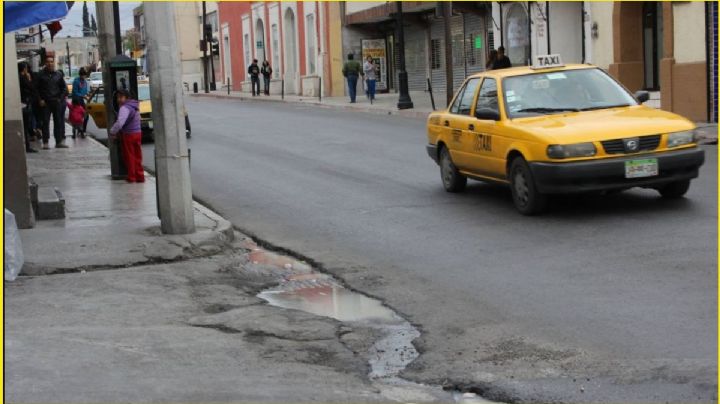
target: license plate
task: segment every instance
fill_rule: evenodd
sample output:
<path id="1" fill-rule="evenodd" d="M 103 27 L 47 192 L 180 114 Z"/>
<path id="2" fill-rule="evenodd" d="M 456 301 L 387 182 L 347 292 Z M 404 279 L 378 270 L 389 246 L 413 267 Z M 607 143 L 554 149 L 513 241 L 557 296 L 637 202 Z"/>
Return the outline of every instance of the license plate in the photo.
<path id="1" fill-rule="evenodd" d="M 640 160 L 633 160 L 625 162 L 625 178 L 638 178 L 656 176 L 658 175 L 658 163 L 657 159 L 644 159 Z"/>

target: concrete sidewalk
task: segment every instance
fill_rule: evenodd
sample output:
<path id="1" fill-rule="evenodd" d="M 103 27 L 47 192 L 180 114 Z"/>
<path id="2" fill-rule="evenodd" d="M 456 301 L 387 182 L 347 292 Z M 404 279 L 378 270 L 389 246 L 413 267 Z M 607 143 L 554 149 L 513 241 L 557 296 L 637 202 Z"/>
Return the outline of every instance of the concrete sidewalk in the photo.
<path id="1" fill-rule="evenodd" d="M 250 93 L 235 91 L 229 93 L 221 91 L 214 91 L 209 93 L 189 94 L 196 97 L 209 97 L 247 101 L 255 101 L 260 102 L 267 101 L 297 103 L 324 108 L 339 109 L 347 111 L 365 112 L 386 115 L 395 115 L 414 118 L 425 119 L 433 110 L 429 91 L 411 91 L 410 96 L 414 105 L 413 109 L 398 110 L 397 103 L 399 95 L 395 93 L 377 94 L 375 99 L 372 103 L 360 90 L 355 103 L 350 103 L 348 96 L 337 97 L 325 97 L 321 98 L 290 95 L 283 96 L 275 95 L 266 96 L 262 95 L 253 97 Z M 445 107 L 444 94 L 434 94 L 436 108 L 440 109 Z"/>
<path id="2" fill-rule="evenodd" d="M 160 221 L 157 216 L 155 178 L 147 175 L 145 183 L 129 183 L 111 180 L 108 149 L 91 138 L 73 140 L 67 137 L 68 149 L 49 149 L 27 155 L 29 176 L 37 183 L 40 190 L 58 188 L 65 200 L 65 219 L 39 220 L 34 228 L 20 231 L 26 262 L 21 275 L 35 275 L 113 267 L 123 267 L 147 263 L 184 259 L 218 253 L 233 238 L 233 231 L 230 223 L 199 204 L 194 203 L 196 232 L 188 235 L 162 235 L 160 229 Z"/>

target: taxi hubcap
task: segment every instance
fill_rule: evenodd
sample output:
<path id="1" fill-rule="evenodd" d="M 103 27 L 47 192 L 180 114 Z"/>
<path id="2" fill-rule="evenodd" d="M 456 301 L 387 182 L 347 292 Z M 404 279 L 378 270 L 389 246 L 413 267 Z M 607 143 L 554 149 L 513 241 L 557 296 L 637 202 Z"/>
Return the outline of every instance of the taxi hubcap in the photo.
<path id="1" fill-rule="evenodd" d="M 514 186 L 515 194 L 517 199 L 522 205 L 526 205 L 528 201 L 529 197 L 529 191 L 523 172 L 519 171 L 515 173 L 514 180 Z"/>

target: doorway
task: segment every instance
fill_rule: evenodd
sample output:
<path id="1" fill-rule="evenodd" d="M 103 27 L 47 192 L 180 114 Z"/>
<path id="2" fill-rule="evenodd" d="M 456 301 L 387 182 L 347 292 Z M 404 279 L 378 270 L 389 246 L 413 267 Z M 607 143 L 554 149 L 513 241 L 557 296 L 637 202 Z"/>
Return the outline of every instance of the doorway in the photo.
<path id="1" fill-rule="evenodd" d="M 662 42 L 663 34 L 662 5 L 658 2 L 645 2 L 643 5 L 642 23 L 643 31 L 643 51 L 644 73 L 644 86 L 646 90 L 654 91 L 658 91 L 660 87 L 659 68 L 660 61 L 662 58 Z"/>
<path id="2" fill-rule="evenodd" d="M 298 92 L 296 88 L 298 70 L 297 65 L 297 57 L 296 24 L 295 14 L 291 8 L 287 8 L 284 14 L 283 28 L 284 40 L 284 62 L 285 70 L 284 74 L 285 90 L 286 94 L 295 94 Z"/>

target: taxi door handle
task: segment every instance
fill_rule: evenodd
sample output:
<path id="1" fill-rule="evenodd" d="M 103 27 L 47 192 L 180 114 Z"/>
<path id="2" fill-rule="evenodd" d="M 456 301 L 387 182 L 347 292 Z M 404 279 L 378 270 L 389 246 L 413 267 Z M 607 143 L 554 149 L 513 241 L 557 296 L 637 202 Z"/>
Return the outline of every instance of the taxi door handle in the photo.
<path id="1" fill-rule="evenodd" d="M 444 121 L 444 126 L 449 126 L 449 121 L 447 120 Z"/>
<path id="2" fill-rule="evenodd" d="M 473 124 L 469 124 L 468 129 L 472 131 L 476 130 L 475 129 L 474 125 Z"/>

